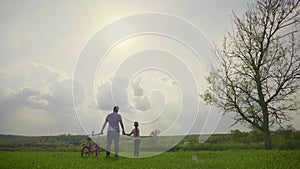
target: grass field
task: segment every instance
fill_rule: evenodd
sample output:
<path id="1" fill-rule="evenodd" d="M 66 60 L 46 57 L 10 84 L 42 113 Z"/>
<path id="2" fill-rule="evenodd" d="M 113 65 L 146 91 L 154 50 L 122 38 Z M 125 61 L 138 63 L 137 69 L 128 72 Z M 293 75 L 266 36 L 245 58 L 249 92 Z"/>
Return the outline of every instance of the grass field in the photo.
<path id="1" fill-rule="evenodd" d="M 0 169 L 14 169 L 29 168 L 33 169 L 38 168 L 46 169 L 71 168 L 97 169 L 104 168 L 135 168 L 133 169 L 142 168 L 152 169 L 170 168 L 174 169 L 177 168 L 235 168 L 239 169 L 244 168 L 271 168 L 269 169 L 281 168 L 286 169 L 291 168 L 300 169 L 300 150 L 290 151 L 284 151 L 274 150 L 270 151 L 260 150 L 233 150 L 231 151 L 202 151 L 194 152 L 190 151 L 184 152 L 168 152 L 154 157 L 139 159 L 134 159 L 121 157 L 117 158 L 113 157 L 105 158 L 103 151 L 99 156 L 93 156 L 82 158 L 79 152 L 10 152 L 0 151 Z M 197 156 L 198 162 L 192 158 L 193 155 Z"/>

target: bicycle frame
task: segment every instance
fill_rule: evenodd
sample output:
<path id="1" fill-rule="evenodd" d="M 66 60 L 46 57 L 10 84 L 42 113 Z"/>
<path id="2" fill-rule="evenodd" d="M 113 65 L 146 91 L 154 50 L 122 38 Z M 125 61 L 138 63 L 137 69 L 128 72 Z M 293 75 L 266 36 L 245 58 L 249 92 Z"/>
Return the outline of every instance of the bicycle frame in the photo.
<path id="1" fill-rule="evenodd" d="M 100 149 L 98 145 L 93 142 L 90 136 L 91 135 L 87 135 L 87 139 L 89 143 L 87 144 L 82 144 L 82 148 L 81 153 L 82 157 L 84 155 L 90 156 L 88 155 L 91 155 L 95 153 L 96 157 L 100 152 Z M 99 135 L 97 134 L 94 135 L 94 130 L 92 133 L 92 136 Z M 93 144 L 95 144 L 95 145 L 93 149 Z"/>

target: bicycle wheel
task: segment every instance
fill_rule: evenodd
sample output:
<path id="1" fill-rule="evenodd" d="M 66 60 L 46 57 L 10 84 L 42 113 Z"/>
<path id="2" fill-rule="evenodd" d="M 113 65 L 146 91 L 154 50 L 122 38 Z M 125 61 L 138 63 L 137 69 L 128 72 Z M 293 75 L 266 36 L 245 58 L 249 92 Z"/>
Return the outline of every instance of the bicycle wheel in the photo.
<path id="1" fill-rule="evenodd" d="M 82 157 L 85 156 L 89 156 L 89 148 L 90 147 L 86 146 L 84 147 L 83 147 L 81 151 L 81 155 Z"/>
<path id="2" fill-rule="evenodd" d="M 95 148 L 95 152 L 96 156 L 100 153 L 100 149 L 96 144 Z"/>

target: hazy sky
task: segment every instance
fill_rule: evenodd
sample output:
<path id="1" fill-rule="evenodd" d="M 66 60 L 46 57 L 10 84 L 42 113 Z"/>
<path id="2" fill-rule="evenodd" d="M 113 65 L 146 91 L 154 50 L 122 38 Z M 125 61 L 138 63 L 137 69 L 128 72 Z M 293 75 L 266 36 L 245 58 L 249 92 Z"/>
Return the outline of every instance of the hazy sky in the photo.
<path id="1" fill-rule="evenodd" d="M 239 16 L 247 9 L 247 1 L 236 0 L 166 1 L 150 1 L 146 2 L 136 1 L 90 1 L 86 3 L 82 1 L 13 1 L 0 1 L 0 50 L 1 54 L 0 71 L 0 133 L 31 135 L 44 135 L 64 133 L 75 134 L 93 130 L 99 131 L 103 123 L 104 118 L 111 110 L 113 105 L 118 104 L 128 132 L 132 127 L 132 122 L 136 120 L 140 121 L 143 135 L 148 135 L 153 129 L 159 129 L 167 134 L 210 133 L 218 126 L 216 132 L 229 132 L 232 121 L 229 116 L 221 117 L 216 109 L 204 105 L 197 94 L 205 89 L 205 76 L 211 63 L 217 65 L 212 50 L 211 42 L 220 46 L 224 34 L 228 31 L 232 31 L 232 10 Z M 292 122 L 295 129 L 300 129 L 299 114 Z M 245 126 L 236 126 L 235 128 L 244 129 Z M 74 90 L 74 104 L 72 94 L 72 86 Z M 190 49 L 195 49 L 197 55 Z"/>

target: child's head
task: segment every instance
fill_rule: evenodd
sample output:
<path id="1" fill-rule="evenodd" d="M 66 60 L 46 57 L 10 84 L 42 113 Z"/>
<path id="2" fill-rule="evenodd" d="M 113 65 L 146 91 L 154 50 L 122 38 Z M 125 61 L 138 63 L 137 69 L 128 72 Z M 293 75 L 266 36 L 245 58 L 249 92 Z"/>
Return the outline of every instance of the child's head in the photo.
<path id="1" fill-rule="evenodd" d="M 135 122 L 134 123 L 135 128 L 136 127 L 140 126 L 139 125 L 137 121 Z"/>

